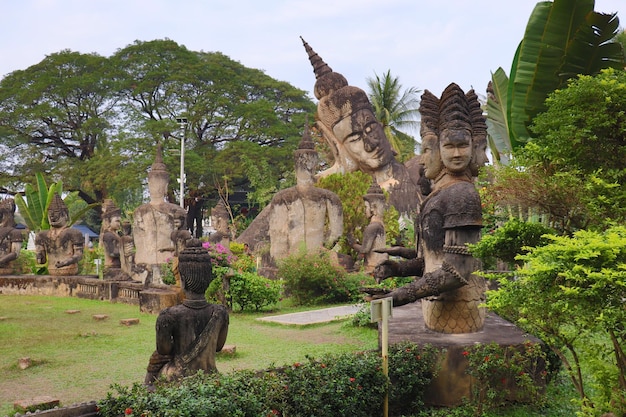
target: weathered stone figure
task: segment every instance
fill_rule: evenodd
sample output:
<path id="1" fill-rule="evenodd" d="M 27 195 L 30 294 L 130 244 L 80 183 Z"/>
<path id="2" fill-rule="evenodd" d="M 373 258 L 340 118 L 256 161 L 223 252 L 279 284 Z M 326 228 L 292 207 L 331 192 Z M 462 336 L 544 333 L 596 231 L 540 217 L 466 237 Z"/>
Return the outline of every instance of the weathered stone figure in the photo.
<path id="1" fill-rule="evenodd" d="M 36 254 L 37 263 L 42 264 L 48 263 L 48 270 L 50 275 L 56 275 L 60 276 L 75 275 L 78 273 L 78 262 L 82 259 L 84 244 L 84 236 L 79 231 L 68 226 L 69 220 L 69 210 L 59 195 L 55 194 L 52 199 L 47 213 L 50 226 L 50 230 L 45 230 L 38 232 L 35 238 Z"/>
<path id="2" fill-rule="evenodd" d="M 335 193 L 315 186 L 314 172 L 319 162 L 317 153 L 314 148 L 307 125 L 298 149 L 294 152 L 296 180 L 296 186 L 282 190 L 275 194 L 270 203 L 269 222 L 270 254 L 274 261 L 297 253 L 303 249 L 310 253 L 324 248 L 331 249 L 343 233 L 343 211 L 340 199 Z"/>
<path id="3" fill-rule="evenodd" d="M 130 277 L 121 271 L 121 253 L 123 253 L 123 243 L 120 235 L 121 223 L 121 211 L 111 199 L 106 199 L 103 204 L 102 213 L 102 224 L 100 236 L 101 245 L 104 250 L 104 277 L 108 279 L 127 279 Z"/>
<path id="4" fill-rule="evenodd" d="M 318 100 L 317 125 L 332 150 L 334 157 L 334 165 L 318 175 L 322 177 L 335 173 L 346 173 L 358 170 L 371 174 L 379 185 L 389 193 L 391 203 L 401 214 L 412 215 L 419 203 L 419 195 L 417 186 L 412 180 L 406 167 L 395 159 L 395 154 L 385 134 L 382 126 L 376 118 L 371 104 L 366 93 L 362 89 L 349 85 L 344 76 L 332 70 L 306 42 L 302 40 L 316 77 L 314 93 Z"/>
<path id="5" fill-rule="evenodd" d="M 363 197 L 365 204 L 365 215 L 369 218 L 370 222 L 363 232 L 363 236 L 362 243 L 351 242 L 351 247 L 364 256 L 364 272 L 368 274 L 372 274 L 376 266 L 388 259 L 388 253 L 375 252 L 379 249 L 385 248 L 386 240 L 386 236 L 383 219 L 385 207 L 385 197 L 381 188 L 374 180 L 367 193 Z"/>
<path id="6" fill-rule="evenodd" d="M 418 222 L 419 239 L 416 258 L 403 262 L 386 261 L 376 268 L 375 275 L 380 279 L 389 276 L 417 276 L 413 282 L 388 294 L 375 297 L 391 296 L 395 307 L 421 299 L 425 325 L 432 330 L 448 333 L 465 333 L 482 329 L 486 312 L 480 305 L 484 302 L 485 283 L 483 279 L 472 274 L 480 265 L 469 253 L 466 244 L 479 241 L 482 222 L 481 202 L 472 180 L 475 169 L 482 156 L 477 154 L 485 151 L 473 143 L 474 135 L 481 135 L 484 122 L 482 114 L 472 111 L 476 97 L 470 93 L 466 94 L 455 84 L 450 84 L 438 99 L 427 90 L 422 96 L 420 111 L 422 118 L 422 140 L 424 175 L 432 180 L 432 190 L 421 206 Z"/>
<path id="7" fill-rule="evenodd" d="M 176 230 L 173 219 L 186 215 L 184 209 L 178 205 L 165 201 L 169 179 L 169 175 L 162 160 L 160 144 L 157 148 L 156 158 L 148 175 L 148 185 L 150 197 L 150 202 L 139 206 L 133 214 L 134 223 L 132 229 L 135 251 L 135 266 L 133 270 L 133 278 L 146 283 L 154 282 L 160 284 L 160 265 L 165 263 L 174 256 L 174 243 L 171 239 L 172 233 Z"/>
<path id="8" fill-rule="evenodd" d="M 193 374 L 200 370 L 207 372 L 217 372 L 215 361 L 215 353 L 221 350 L 226 341 L 230 316 L 223 305 L 207 303 L 204 293 L 212 280 L 210 255 L 196 238 L 188 242 L 188 247 L 180 253 L 179 266 L 185 299 L 181 304 L 164 309 L 158 316 L 156 324 L 156 350 L 150 358 L 144 383 L 149 386 L 160 377 L 170 380 Z"/>
<path id="9" fill-rule="evenodd" d="M 21 249 L 23 240 L 23 236 L 20 230 L 16 228 L 14 216 L 16 208 L 15 201 L 11 198 L 0 200 L 0 274 L 11 274 L 15 272 L 13 263 L 19 256 Z"/>
<path id="10" fill-rule="evenodd" d="M 124 221 L 121 223 L 120 248 L 120 260 L 121 268 L 122 272 L 128 276 L 132 276 L 132 272 L 134 264 L 134 255 L 135 251 L 134 242 L 132 234 L 132 224 L 128 221 Z"/>
<path id="11" fill-rule="evenodd" d="M 221 197 L 216 206 L 211 209 L 211 217 L 212 225 L 216 231 L 209 236 L 208 241 L 214 244 L 220 244 L 228 250 L 230 246 L 230 236 L 231 238 L 229 227 L 229 214 Z"/>

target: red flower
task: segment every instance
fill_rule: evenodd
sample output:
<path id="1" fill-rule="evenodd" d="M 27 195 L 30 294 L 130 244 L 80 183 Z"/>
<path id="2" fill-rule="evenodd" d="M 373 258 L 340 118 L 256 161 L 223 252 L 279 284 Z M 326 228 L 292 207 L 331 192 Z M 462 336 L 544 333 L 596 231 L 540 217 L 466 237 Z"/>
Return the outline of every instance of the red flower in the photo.
<path id="1" fill-rule="evenodd" d="M 320 363 L 321 368 L 326 368 L 326 366 L 323 362 L 321 365 Z"/>
<path id="2" fill-rule="evenodd" d="M 124 415 L 131 415 L 133 412 L 132 408 L 126 408 L 124 413 L 126 414 Z"/>
<path id="3" fill-rule="evenodd" d="M 487 355 L 484 360 L 484 362 L 488 362 L 490 359 L 489 355 L 488 357 Z"/>
<path id="4" fill-rule="evenodd" d="M 298 362 L 297 362 L 292 365 L 296 368 L 297 368 L 301 366 L 302 365 Z"/>
<path id="5" fill-rule="evenodd" d="M 350 382 L 354 382 L 355 380 L 355 378 L 353 377 L 351 377 L 349 378 Z"/>
<path id="6" fill-rule="evenodd" d="M 467 357 L 469 354 L 469 352 L 467 351 L 463 351 L 462 354 L 463 356 Z"/>

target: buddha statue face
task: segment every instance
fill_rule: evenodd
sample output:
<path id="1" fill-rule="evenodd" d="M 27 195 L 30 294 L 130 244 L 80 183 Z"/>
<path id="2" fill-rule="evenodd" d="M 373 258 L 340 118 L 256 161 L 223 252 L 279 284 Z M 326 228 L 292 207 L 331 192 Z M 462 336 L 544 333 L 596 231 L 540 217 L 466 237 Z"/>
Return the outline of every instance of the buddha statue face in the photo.
<path id="1" fill-rule="evenodd" d="M 56 209 L 52 209 L 48 211 L 48 218 L 50 226 L 54 228 L 60 228 L 66 226 L 69 220 L 69 213 L 65 210 Z"/>
<path id="2" fill-rule="evenodd" d="M 473 151 L 471 135 L 470 131 L 466 129 L 445 129 L 441 132 L 440 139 L 440 151 L 443 164 L 449 172 L 456 174 L 462 174 L 468 167 L 472 158 Z"/>
<path id="3" fill-rule="evenodd" d="M 433 179 L 437 177 L 443 168 L 437 136 L 433 133 L 429 133 L 422 136 L 422 156 L 421 160 L 424 167 L 424 176 L 429 179 Z"/>
<path id="4" fill-rule="evenodd" d="M 109 226 L 112 231 L 117 231 L 121 229 L 121 219 L 119 215 L 114 215 L 110 218 L 109 222 Z"/>
<path id="5" fill-rule="evenodd" d="M 152 173 L 152 172 L 148 174 L 148 188 L 151 202 L 158 203 L 163 202 L 167 192 L 169 178 L 166 173 Z"/>
<path id="6" fill-rule="evenodd" d="M 393 157 L 393 152 L 390 144 L 384 133 L 383 126 L 377 121 L 371 109 L 363 108 L 356 111 L 349 116 L 344 118 L 337 123 L 332 130 L 339 143 L 343 144 L 343 146 L 348 156 L 356 162 L 360 169 L 366 172 L 372 172 L 390 163 Z"/>

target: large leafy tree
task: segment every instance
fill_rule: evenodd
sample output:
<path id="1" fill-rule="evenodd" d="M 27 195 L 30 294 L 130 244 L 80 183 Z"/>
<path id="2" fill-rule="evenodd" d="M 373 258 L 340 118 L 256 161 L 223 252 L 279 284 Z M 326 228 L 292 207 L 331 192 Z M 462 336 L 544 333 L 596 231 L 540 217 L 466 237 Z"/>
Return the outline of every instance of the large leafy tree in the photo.
<path id="1" fill-rule="evenodd" d="M 508 154 L 533 138 L 529 128 L 534 117 L 545 109 L 545 100 L 549 93 L 565 86 L 568 80 L 580 74 L 589 75 L 597 74 L 603 68 L 624 68 L 624 52 L 622 46 L 615 38 L 618 33 L 619 21 L 616 14 L 605 14 L 594 11 L 594 0 L 556 0 L 552 2 L 539 2 L 530 16 L 524 36 L 515 54 L 509 78 L 501 68 L 494 73 L 488 90 L 489 96 L 487 107 L 489 132 L 492 148 L 496 148 L 500 154 Z"/>
<path id="2" fill-rule="evenodd" d="M 163 141 L 166 149 L 178 149 L 183 134 L 186 144 L 188 165 L 187 182 L 192 189 L 212 189 L 216 181 L 230 180 L 235 187 L 248 185 L 245 160 L 256 160 L 264 170 L 263 174 L 278 183 L 285 173 L 293 170 L 291 154 L 297 144 L 304 125 L 305 115 L 315 112 L 315 107 L 304 91 L 295 89 L 287 83 L 276 81 L 259 70 L 248 68 L 220 53 L 192 52 L 170 40 L 157 40 L 149 42 L 137 42 L 117 52 L 113 58 L 123 75 L 122 94 L 126 97 L 125 106 L 132 124 L 157 141 Z M 188 120 L 183 131 L 175 122 L 179 117 Z M 176 156 L 165 160 L 175 167 Z"/>
<path id="3" fill-rule="evenodd" d="M 375 74 L 375 78 L 368 78 L 367 83 L 370 91 L 369 96 L 377 118 L 383 126 L 385 133 L 393 148 L 397 152 L 399 160 L 405 161 L 414 156 L 416 141 L 414 137 L 406 132 L 417 131 L 419 124 L 419 90 L 413 87 L 407 89 L 403 89 L 398 77 L 393 77 L 389 70 L 381 76 Z"/>
<path id="4" fill-rule="evenodd" d="M 188 188 L 212 190 L 215 183 L 227 178 L 235 188 L 248 186 L 243 160 L 259 161 L 263 176 L 273 178 L 277 182 L 293 169 L 291 153 L 298 143 L 306 115 L 315 113 L 315 105 L 304 92 L 230 59 L 223 54 L 190 51 L 169 39 L 136 43 L 119 50 L 110 58 L 68 51 L 52 54 L 37 65 L 10 74 L 0 81 L 0 144 L 2 148 L 0 185 L 8 192 L 19 192 L 36 172 L 63 183 L 67 190 L 76 190 L 89 203 L 112 197 L 124 210 L 132 210 L 141 202 L 147 169 L 153 160 L 156 143 L 162 143 L 172 179 L 170 190 L 178 190 L 179 154 L 181 139 L 185 138 L 185 168 Z M 176 118 L 187 118 L 187 123 L 181 127 Z"/>
<path id="5" fill-rule="evenodd" d="M 11 152 L 2 152 L 0 159 L 4 179 L 7 183 L 24 182 L 36 172 L 44 172 L 64 179 L 68 188 L 85 191 L 77 179 L 82 178 L 92 165 L 91 160 L 96 157 L 100 148 L 106 148 L 110 135 L 117 101 L 116 88 L 107 59 L 97 55 L 64 51 L 47 56 L 42 62 L 27 69 L 13 72 L 0 82 L 0 123 L 3 133 L 1 145 Z M 100 201 L 107 195 L 103 187 L 91 187 L 92 195 L 84 192 L 80 195 L 87 200 Z"/>

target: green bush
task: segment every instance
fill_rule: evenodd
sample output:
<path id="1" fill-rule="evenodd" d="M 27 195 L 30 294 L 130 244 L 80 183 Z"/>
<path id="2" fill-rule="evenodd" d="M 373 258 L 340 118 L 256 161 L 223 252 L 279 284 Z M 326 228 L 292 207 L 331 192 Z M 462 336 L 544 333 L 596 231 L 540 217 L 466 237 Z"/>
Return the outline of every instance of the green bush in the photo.
<path id="1" fill-rule="evenodd" d="M 296 304 L 309 305 L 344 302 L 354 302 L 361 299 L 359 288 L 367 278 L 358 274 L 347 274 L 344 269 L 332 263 L 327 252 L 320 252 L 310 254 L 302 253 L 279 260 L 277 276 L 284 280 L 286 293 L 294 298 Z"/>
<path id="2" fill-rule="evenodd" d="M 403 342 L 389 346 L 389 378 L 390 382 L 389 399 L 389 410 L 391 415 L 404 415 L 417 412 L 424 407 L 424 393 L 436 373 L 436 365 L 439 351 L 428 344 L 421 347 L 411 342 Z"/>
<path id="3" fill-rule="evenodd" d="M 504 261 L 511 269 L 522 265 L 522 261 L 516 259 L 517 255 L 528 253 L 528 247 L 533 247 L 546 245 L 550 241 L 543 235 L 550 234 L 556 234 L 554 230 L 542 224 L 538 223 L 522 221 L 513 217 L 497 229 L 485 233 L 479 242 L 470 246 L 471 253 L 482 261 L 484 269 L 495 269 L 497 259 Z"/>
<path id="4" fill-rule="evenodd" d="M 253 307 L 257 312 L 264 308 L 271 307 L 277 304 L 280 300 L 283 289 L 283 284 L 282 280 L 273 280 L 260 276 L 253 272 L 236 272 L 230 279 L 230 288 L 226 293 L 226 297 L 231 300 L 233 305 L 238 305 L 242 311 Z"/>
<path id="5" fill-rule="evenodd" d="M 177 383 L 157 382 L 155 392 L 150 392 L 142 385 L 137 383 L 131 387 L 111 386 L 116 393 L 109 392 L 104 400 L 99 401 L 99 412 L 102 417 L 137 416 L 153 417 L 188 416 L 200 417 L 227 416 L 254 417 L 265 416 L 315 417 L 358 416 L 367 417 L 381 415 L 385 393 L 391 380 L 389 400 L 391 409 L 398 413 L 405 413 L 420 404 L 425 388 L 430 382 L 435 355 L 432 347 L 420 348 L 413 344 L 390 345 L 389 358 L 389 380 L 382 374 L 382 361 L 377 351 L 328 355 L 318 359 L 309 358 L 304 362 L 258 372 L 246 371 L 237 371 L 227 374 L 205 374 L 200 372 Z"/>

